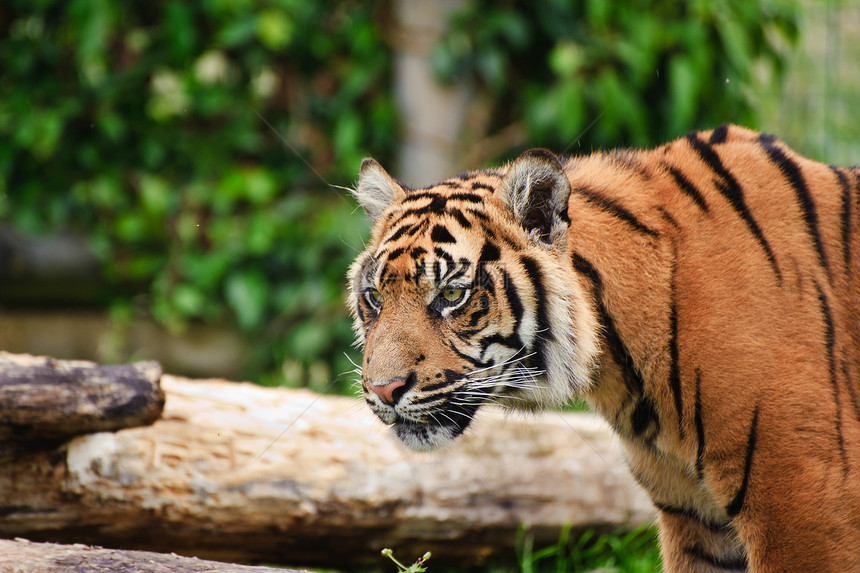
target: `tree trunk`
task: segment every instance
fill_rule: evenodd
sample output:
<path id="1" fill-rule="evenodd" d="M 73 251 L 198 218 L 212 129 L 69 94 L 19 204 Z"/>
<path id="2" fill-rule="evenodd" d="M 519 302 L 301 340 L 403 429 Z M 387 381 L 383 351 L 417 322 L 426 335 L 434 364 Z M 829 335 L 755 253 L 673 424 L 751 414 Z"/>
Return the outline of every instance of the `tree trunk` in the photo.
<path id="1" fill-rule="evenodd" d="M 640 524 L 652 518 L 651 505 L 628 477 L 617 446 L 605 424 L 589 414 L 557 413 L 521 418 L 490 410 L 479 413 L 473 428 L 456 445 L 434 454 L 419 454 L 403 450 L 360 400 L 220 381 L 194 381 L 166 375 L 160 380 L 167 397 L 163 416 L 151 426 L 78 436 L 61 447 L 27 451 L 0 465 L 0 536 L 171 552 L 230 562 L 262 562 L 327 567 L 386 566 L 378 551 L 389 546 L 403 562 L 433 551 L 432 564 L 470 565 L 513 553 L 517 528 L 529 522 L 537 544 L 556 541 L 562 526 L 609 529 Z"/>

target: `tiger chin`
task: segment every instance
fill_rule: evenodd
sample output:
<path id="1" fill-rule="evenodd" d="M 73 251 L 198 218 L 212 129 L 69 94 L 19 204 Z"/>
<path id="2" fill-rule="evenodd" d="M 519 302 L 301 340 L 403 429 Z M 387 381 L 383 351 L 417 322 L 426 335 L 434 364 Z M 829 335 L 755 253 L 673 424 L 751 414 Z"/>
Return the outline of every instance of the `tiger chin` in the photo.
<path id="1" fill-rule="evenodd" d="M 658 508 L 661 549 L 665 571 L 860 571 L 860 170 L 824 165 L 802 157 L 774 137 L 727 124 L 710 131 L 692 133 L 655 149 L 601 152 L 582 157 L 565 157 L 534 149 L 501 168 L 472 171 L 419 190 L 395 182 L 373 159 L 363 161 L 355 196 L 374 223 L 371 241 L 349 270 L 350 303 L 358 341 L 364 348 L 360 382 L 366 403 L 404 445 L 420 451 L 441 447 L 460 437 L 485 403 L 538 411 L 582 397 L 610 423 L 625 448 L 628 467 Z"/>

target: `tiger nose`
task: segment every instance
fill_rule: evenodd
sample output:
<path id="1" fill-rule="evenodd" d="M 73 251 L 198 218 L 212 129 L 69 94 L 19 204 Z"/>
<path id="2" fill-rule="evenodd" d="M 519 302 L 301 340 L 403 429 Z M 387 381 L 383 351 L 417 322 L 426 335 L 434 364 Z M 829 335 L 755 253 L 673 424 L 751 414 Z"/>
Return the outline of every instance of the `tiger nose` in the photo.
<path id="1" fill-rule="evenodd" d="M 382 385 L 377 385 L 372 383 L 369 385 L 371 390 L 385 403 L 394 406 L 404 392 L 400 392 L 395 395 L 395 391 L 406 386 L 406 381 L 402 378 L 397 377 Z"/>

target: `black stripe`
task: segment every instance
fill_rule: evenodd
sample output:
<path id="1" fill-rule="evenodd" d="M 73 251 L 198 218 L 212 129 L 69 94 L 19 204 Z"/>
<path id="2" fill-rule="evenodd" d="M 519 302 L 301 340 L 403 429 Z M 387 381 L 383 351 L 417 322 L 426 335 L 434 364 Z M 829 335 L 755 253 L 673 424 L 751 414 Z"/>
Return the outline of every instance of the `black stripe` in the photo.
<path id="1" fill-rule="evenodd" d="M 635 396 L 640 396 L 644 394 L 644 380 L 640 374 L 630 353 L 617 331 L 613 320 L 606 308 L 603 301 L 603 282 L 600 275 L 593 265 L 578 253 L 573 253 L 572 262 L 575 269 L 590 279 L 594 287 L 594 298 L 601 324 L 605 331 L 604 335 L 613 359 L 622 371 L 622 375 L 629 392 Z"/>
<path id="2" fill-rule="evenodd" d="M 701 372 L 696 368 L 694 421 L 697 435 L 697 445 L 696 468 L 698 478 L 701 482 L 704 478 L 705 435 L 705 431 L 702 410 L 701 387 Z"/>
<path id="3" fill-rule="evenodd" d="M 545 287 L 543 281 L 543 275 L 536 260 L 528 256 L 522 256 L 521 262 L 532 285 L 535 298 L 537 319 L 539 334 L 546 339 L 553 339 L 555 335 L 551 332 L 546 305 L 546 296 Z"/>
<path id="4" fill-rule="evenodd" d="M 387 238 L 383 241 L 382 245 L 395 241 L 408 232 L 417 226 L 413 224 L 407 223 L 402 225 Z"/>
<path id="5" fill-rule="evenodd" d="M 385 285 L 389 283 L 390 277 L 394 277 L 396 272 L 386 265 L 382 270 L 379 277 L 379 285 Z"/>
<path id="6" fill-rule="evenodd" d="M 460 258 L 457 262 L 455 266 L 449 268 L 443 279 L 449 282 L 455 281 L 465 275 L 471 267 L 471 262 L 465 258 Z"/>
<path id="7" fill-rule="evenodd" d="M 499 260 L 501 254 L 499 249 L 493 242 L 485 241 L 480 254 L 479 261 L 482 263 L 494 262 Z"/>
<path id="8" fill-rule="evenodd" d="M 842 200 L 840 222 L 841 238 L 843 249 L 843 262 L 846 273 L 850 272 L 851 264 L 851 247 L 850 243 L 851 237 L 851 230 L 852 200 L 850 186 L 846 175 L 838 167 L 830 165 L 830 169 L 837 175 L 842 191 Z"/>
<path id="9" fill-rule="evenodd" d="M 771 160 L 790 183 L 796 194 L 802 211 L 807 230 L 814 244 L 820 262 L 828 277 L 832 276 L 818 227 L 818 218 L 814 202 L 811 196 L 798 164 L 786 155 L 784 151 L 777 145 L 775 137 L 770 135 L 761 134 L 759 140 Z"/>
<path id="10" fill-rule="evenodd" d="M 473 182 L 471 186 L 472 190 L 483 189 L 493 192 L 494 188 L 491 186 L 482 182 Z"/>
<path id="11" fill-rule="evenodd" d="M 456 380 L 449 380 L 447 379 L 441 382 L 428 385 L 421 388 L 421 392 L 431 392 L 443 389 L 444 388 L 450 386 L 456 382 Z M 435 399 L 440 399 L 439 395 L 431 397 Z"/>
<path id="12" fill-rule="evenodd" d="M 448 345 L 451 350 L 460 358 L 465 360 L 474 366 L 478 369 L 485 368 L 492 365 L 491 363 L 482 361 L 474 358 L 462 352 L 455 346 L 453 342 L 448 341 Z"/>
<path id="13" fill-rule="evenodd" d="M 654 502 L 659 511 L 678 516 L 686 517 L 695 521 L 701 524 L 710 530 L 716 532 L 723 532 L 729 527 L 729 523 L 722 523 L 708 520 L 702 517 L 699 513 L 692 509 L 682 508 Z"/>
<path id="14" fill-rule="evenodd" d="M 452 256 L 447 252 L 443 249 L 439 247 L 434 247 L 434 253 L 437 257 L 445 260 L 449 268 L 454 264 L 454 260 Z"/>
<path id="15" fill-rule="evenodd" d="M 453 439 L 462 434 L 472 421 L 477 410 L 486 400 L 486 398 L 479 398 L 469 394 L 468 399 L 470 403 L 449 403 L 449 407 L 446 410 L 446 417 L 454 419 L 450 421 L 443 419 L 439 425 L 449 428 L 453 428 L 451 435 Z"/>
<path id="16" fill-rule="evenodd" d="M 474 280 L 475 286 L 480 286 L 486 289 L 490 294 L 495 295 L 495 282 L 490 273 L 486 269 L 486 265 L 479 263 L 476 268 Z M 503 277 L 503 281 L 507 282 L 506 277 Z"/>
<path id="17" fill-rule="evenodd" d="M 423 217 L 429 214 L 438 215 L 442 215 L 455 212 L 455 209 L 447 210 L 447 202 L 450 200 L 459 200 L 471 203 L 481 203 L 483 200 L 480 196 L 468 193 L 457 193 L 447 196 L 435 193 L 423 193 L 419 199 L 426 198 L 432 198 L 431 202 L 425 206 L 406 209 L 400 216 L 399 221 L 411 216 L 418 217 Z M 484 220 L 488 220 L 485 214 L 469 209 L 467 211 Z M 404 201 L 411 199 L 411 197 L 407 197 Z M 397 221 L 391 223 L 395 225 Z M 426 220 L 421 223 L 427 223 Z"/>
<path id="18" fill-rule="evenodd" d="M 825 294 L 821 288 L 816 282 L 816 286 L 820 309 L 825 328 L 825 342 L 828 364 L 828 368 L 835 406 L 836 412 L 836 423 L 837 441 L 843 465 L 843 473 L 847 475 L 848 469 L 848 461 L 844 443 L 842 418 L 836 367 L 835 350 L 835 332 L 830 305 Z"/>
<path id="19" fill-rule="evenodd" d="M 406 252 L 406 247 L 400 247 L 393 250 L 388 254 L 387 261 L 389 263 L 402 255 Z"/>
<path id="20" fill-rule="evenodd" d="M 412 260 L 416 261 L 422 257 L 427 253 L 427 250 L 421 247 L 413 247 L 410 252 L 409 255 Z"/>
<path id="21" fill-rule="evenodd" d="M 422 191 L 409 194 L 402 200 L 402 204 L 405 204 L 430 198 L 433 202 L 440 201 L 443 209 L 445 203 L 449 197 L 438 192 L 428 191 Z"/>
<path id="22" fill-rule="evenodd" d="M 700 192 L 684 174 L 674 167 L 670 166 L 667 166 L 668 171 L 672 176 L 681 191 L 689 197 L 704 213 L 709 213 L 709 209 L 705 200 Z"/>
<path id="23" fill-rule="evenodd" d="M 514 327 L 517 332 L 518 330 L 524 314 L 524 308 L 517 290 L 506 271 L 502 270 L 503 289 L 509 305 L 514 317 Z"/>
<path id="24" fill-rule="evenodd" d="M 489 298 L 485 294 L 482 298 L 482 303 L 477 310 L 476 310 L 469 316 L 469 320 L 468 327 L 475 327 L 480 320 L 482 318 L 488 314 L 490 309 L 489 306 Z"/>
<path id="25" fill-rule="evenodd" d="M 471 203 L 482 203 L 485 198 L 478 194 L 466 192 L 458 192 L 450 194 L 447 199 L 452 200 L 463 201 Z"/>
<path id="26" fill-rule="evenodd" d="M 657 210 L 665 221 L 677 229 L 680 229 L 680 226 L 676 219 L 664 209 L 661 207 L 657 207 Z"/>
<path id="27" fill-rule="evenodd" d="M 520 351 L 523 347 L 523 343 L 518 333 L 514 332 L 509 336 L 505 336 L 499 333 L 487 336 L 482 338 L 479 343 L 481 347 L 481 355 L 483 358 L 483 355 L 491 345 L 498 344 L 505 346 L 515 351 Z"/>
<path id="28" fill-rule="evenodd" d="M 455 307 L 451 309 L 448 313 L 447 317 L 451 320 L 453 320 L 463 315 L 468 311 L 470 306 L 466 301 L 462 301 Z M 440 310 L 445 307 L 439 306 Z M 434 301 L 434 304 L 439 304 L 438 302 Z"/>
<path id="29" fill-rule="evenodd" d="M 546 292 L 542 273 L 536 260 L 528 256 L 521 256 L 521 263 L 531 283 L 535 299 L 537 324 L 537 331 L 531 351 L 534 355 L 531 360 L 535 368 L 545 372 L 547 367 L 544 345 L 546 341 L 554 339 L 554 335 L 551 330 L 547 312 Z"/>
<path id="30" fill-rule="evenodd" d="M 697 545 L 692 547 L 686 547 L 683 551 L 687 554 L 714 567 L 730 570 L 739 570 L 746 571 L 747 567 L 747 561 L 744 556 L 734 557 L 719 557 L 706 552 Z"/>
<path id="31" fill-rule="evenodd" d="M 462 329 L 454 331 L 454 335 L 460 340 L 464 343 L 468 345 L 472 344 L 472 338 L 486 330 L 486 326 L 482 326 L 477 328 Z"/>
<path id="32" fill-rule="evenodd" d="M 414 283 L 419 286 L 421 278 L 426 274 L 426 264 L 422 262 L 422 264 L 415 266 L 415 270 Z M 408 280 L 405 277 L 404 280 Z"/>
<path id="33" fill-rule="evenodd" d="M 466 212 L 478 219 L 486 223 L 490 223 L 490 218 L 484 213 L 480 211 L 473 209 L 466 209 Z"/>
<path id="34" fill-rule="evenodd" d="M 388 227 L 392 228 L 398 225 L 405 225 L 409 228 L 405 231 L 409 236 L 413 236 L 426 228 L 429 222 L 426 217 L 414 222 L 415 217 L 421 217 L 429 211 L 432 202 L 427 206 L 422 208 L 408 209 L 400 213 L 397 213 L 395 218 L 391 221 L 387 223 Z M 412 219 L 406 223 L 407 219 Z M 443 211 L 437 211 L 440 213 Z"/>
<path id="35" fill-rule="evenodd" d="M 602 196 L 593 190 L 588 189 L 581 187 L 576 187 L 571 190 L 576 193 L 600 209 L 625 222 L 638 232 L 654 237 L 659 236 L 658 232 L 642 223 L 630 212 L 613 200 Z"/>
<path id="36" fill-rule="evenodd" d="M 464 215 L 460 210 L 454 209 L 449 209 L 448 211 L 457 221 L 462 227 L 467 229 L 471 228 L 472 224 Z"/>
<path id="37" fill-rule="evenodd" d="M 715 173 L 720 179 L 714 181 L 716 187 L 742 219 L 762 248 L 777 277 L 779 284 L 783 281 L 773 253 L 760 228 L 750 212 L 745 202 L 741 186 L 731 173 L 725 168 L 717 153 L 706 143 L 699 139 L 697 134 L 691 133 L 685 136 L 690 144 L 700 157 Z"/>
<path id="38" fill-rule="evenodd" d="M 401 219 L 411 216 L 418 218 L 423 218 L 427 215 L 443 215 L 446 213 L 445 208 L 445 199 L 442 197 L 437 197 L 427 205 L 419 208 L 406 209 L 402 214 Z"/>
<path id="39" fill-rule="evenodd" d="M 631 415 L 631 428 L 634 435 L 641 436 L 649 428 L 654 426 L 655 430 L 648 439 L 653 439 L 659 432 L 659 418 L 654 404 L 650 398 L 644 397 L 638 401 Z"/>
<path id="40" fill-rule="evenodd" d="M 669 384 L 672 391 L 678 420 L 678 427 L 680 439 L 683 440 L 685 436 L 683 421 L 683 399 L 679 367 L 678 352 L 678 343 L 677 339 L 678 331 L 678 325 L 677 306 L 675 288 L 675 269 L 673 264 L 671 282 L 670 321 L 669 348 L 670 367 L 669 374 Z"/>
<path id="41" fill-rule="evenodd" d="M 743 507 L 748 486 L 754 450 L 757 437 L 757 427 L 759 412 L 759 408 L 756 404 L 754 411 L 747 442 L 743 476 L 741 484 L 735 496 L 725 509 L 729 517 L 733 518 L 738 515 Z"/>
<path id="42" fill-rule="evenodd" d="M 446 227 L 437 224 L 432 228 L 431 233 L 431 240 L 438 243 L 455 243 L 456 241 L 454 237 Z"/>
<path id="43" fill-rule="evenodd" d="M 357 316 L 362 323 L 366 323 L 366 316 L 363 309 L 364 302 L 362 296 L 357 296 L 356 306 L 356 310 Z"/>
<path id="44" fill-rule="evenodd" d="M 711 144 L 720 144 L 725 142 L 727 137 L 728 131 L 728 124 L 724 123 L 715 128 L 712 132 L 709 142 Z"/>

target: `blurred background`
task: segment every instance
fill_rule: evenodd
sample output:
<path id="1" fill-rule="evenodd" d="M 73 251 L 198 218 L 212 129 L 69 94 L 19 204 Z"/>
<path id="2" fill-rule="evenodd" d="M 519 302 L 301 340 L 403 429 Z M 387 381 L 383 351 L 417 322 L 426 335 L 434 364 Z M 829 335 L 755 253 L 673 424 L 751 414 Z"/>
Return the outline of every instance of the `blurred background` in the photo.
<path id="1" fill-rule="evenodd" d="M 860 159 L 860 4 L 846 0 L 561 1 L 417 0 L 338 1 L 256 0 L 8 0 L 0 6 L 0 349 L 110 362 L 155 358 L 171 373 L 253 380 L 268 385 L 306 386 L 323 392 L 350 392 L 348 355 L 358 360 L 344 303 L 344 276 L 370 227 L 348 193 L 363 157 L 373 156 L 409 185 L 423 185 L 464 170 L 501 162 L 534 145 L 575 154 L 608 147 L 654 145 L 693 130 L 731 121 L 776 134 L 802 153 L 829 163 L 856 164 Z"/>

